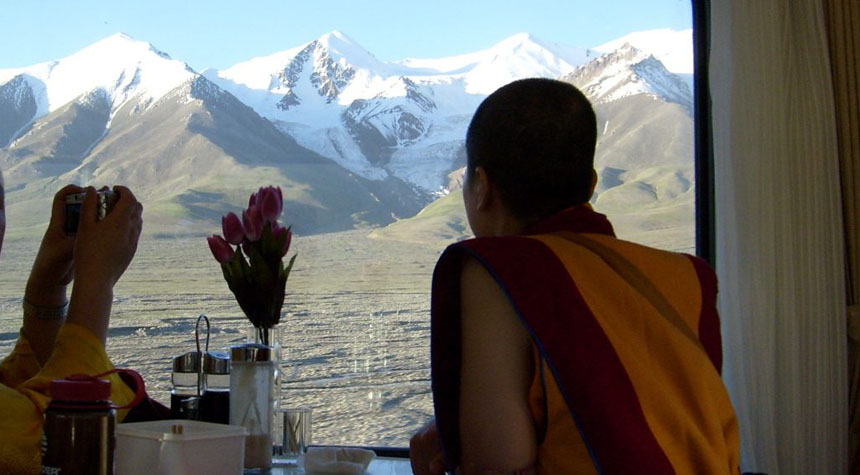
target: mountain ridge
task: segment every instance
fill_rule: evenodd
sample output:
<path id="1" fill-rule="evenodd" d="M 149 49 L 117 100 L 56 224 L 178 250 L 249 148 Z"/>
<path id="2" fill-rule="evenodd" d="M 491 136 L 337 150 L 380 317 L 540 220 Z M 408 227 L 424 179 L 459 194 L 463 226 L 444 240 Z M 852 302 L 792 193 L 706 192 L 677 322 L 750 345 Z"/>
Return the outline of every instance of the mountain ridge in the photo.
<path id="1" fill-rule="evenodd" d="M 277 182 L 290 189 L 291 212 L 302 222 L 296 231 L 308 233 L 381 226 L 413 215 L 434 198 L 452 190 L 449 176 L 465 163 L 463 140 L 472 112 L 495 83 L 532 76 L 575 79 L 576 74 L 606 80 L 607 63 L 617 64 L 624 74 L 615 80 L 643 87 L 603 99 L 592 94 L 596 108 L 631 115 L 630 97 L 651 97 L 666 121 L 686 123 L 680 100 L 666 90 L 683 89 L 655 57 L 632 50 L 591 57 L 595 50 L 568 48 L 522 33 L 464 59 L 472 62 L 448 74 L 439 71 L 458 62 L 442 59 L 434 70 L 431 63 L 383 63 L 343 33 L 335 31 L 295 48 L 241 63 L 245 68 L 198 72 L 149 44 L 118 34 L 63 60 L 0 72 L 0 104 L 0 162 L 7 174 L 12 215 L 27 219 L 51 187 L 60 182 L 97 183 L 122 181 L 136 184 L 151 216 L 163 232 L 181 232 L 168 221 L 202 223 L 213 220 L 243 193 L 238 190 L 264 182 Z M 616 126 L 625 122 L 610 116 L 603 124 L 607 165 L 623 170 L 642 168 L 664 159 L 680 163 L 687 146 L 680 142 L 651 157 L 629 158 L 630 145 Z M 82 71 L 59 92 L 50 90 L 63 78 L 70 78 L 71 64 L 87 64 L 99 49 L 114 43 L 132 51 L 117 63 Z M 665 126 L 650 129 L 675 144 L 683 127 Z M 57 98 L 75 92 L 79 94 L 59 108 Z M 462 229 L 462 219 L 450 221 Z"/>

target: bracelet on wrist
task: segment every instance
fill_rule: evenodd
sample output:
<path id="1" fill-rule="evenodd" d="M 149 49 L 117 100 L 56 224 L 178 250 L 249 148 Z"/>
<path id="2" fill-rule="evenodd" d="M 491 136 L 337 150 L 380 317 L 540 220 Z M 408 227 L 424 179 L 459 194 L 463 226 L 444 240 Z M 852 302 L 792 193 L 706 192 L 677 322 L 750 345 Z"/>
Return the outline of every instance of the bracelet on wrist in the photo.
<path id="1" fill-rule="evenodd" d="M 23 308 L 24 318 L 32 317 L 41 320 L 57 320 L 64 319 L 67 314 L 69 306 L 69 301 L 60 306 L 54 307 L 36 305 L 29 302 L 24 297 L 23 302 Z"/>

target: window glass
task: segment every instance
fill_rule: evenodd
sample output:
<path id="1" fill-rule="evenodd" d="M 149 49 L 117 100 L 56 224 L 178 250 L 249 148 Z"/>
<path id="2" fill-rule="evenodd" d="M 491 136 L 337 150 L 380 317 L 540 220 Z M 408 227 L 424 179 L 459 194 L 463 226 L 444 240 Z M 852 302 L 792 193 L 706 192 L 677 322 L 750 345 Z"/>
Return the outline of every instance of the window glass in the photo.
<path id="1" fill-rule="evenodd" d="M 620 237 L 665 249 L 695 251 L 691 3 L 678 0 L 642 3 L 618 0 L 599 2 L 542 1 L 526 2 L 434 2 L 432 6 L 394 2 L 334 2 L 328 10 L 274 1 L 268 7 L 155 2 L 129 10 L 59 5 L 49 14 L 22 3 L 3 7 L 11 17 L 27 19 L 3 33 L 2 44 L 21 44 L 14 36 L 35 38 L 0 60 L 0 163 L 5 176 L 8 228 L 0 262 L 0 352 L 8 354 L 17 338 L 24 285 L 47 221 L 51 197 L 63 184 L 129 185 L 144 205 L 144 231 L 136 258 L 116 288 L 108 351 L 116 365 L 141 370 L 155 399 L 169 402 L 171 357 L 194 349 L 194 323 L 201 312 L 211 317 L 210 349 L 220 351 L 245 340 L 249 326 L 208 249 L 205 237 L 220 232 L 220 216 L 230 211 L 240 213 L 251 192 L 264 185 L 281 186 L 285 202 L 282 221 L 295 232 L 291 253 L 298 252 L 279 326 L 283 407 L 312 407 L 314 443 L 405 447 L 411 434 L 433 414 L 429 377 L 429 292 L 433 265 L 446 244 L 470 237 L 461 195 L 465 131 L 475 107 L 493 90 L 515 79 L 539 76 L 572 81 L 595 103 L 599 131 L 596 166 L 600 181 L 591 204 L 612 220 Z"/>

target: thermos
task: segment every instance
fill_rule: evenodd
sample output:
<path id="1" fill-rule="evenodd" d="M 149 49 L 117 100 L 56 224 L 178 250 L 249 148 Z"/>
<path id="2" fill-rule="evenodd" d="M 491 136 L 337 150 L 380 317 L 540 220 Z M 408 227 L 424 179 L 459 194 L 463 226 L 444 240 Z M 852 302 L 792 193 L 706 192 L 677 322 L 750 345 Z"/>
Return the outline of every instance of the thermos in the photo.
<path id="1" fill-rule="evenodd" d="M 109 400 L 111 389 L 109 381 L 86 375 L 78 375 L 52 381 L 50 387 L 52 400 L 46 410 L 42 443 L 42 474 L 84 473 L 102 475 L 114 473 L 114 457 L 116 413 Z"/>

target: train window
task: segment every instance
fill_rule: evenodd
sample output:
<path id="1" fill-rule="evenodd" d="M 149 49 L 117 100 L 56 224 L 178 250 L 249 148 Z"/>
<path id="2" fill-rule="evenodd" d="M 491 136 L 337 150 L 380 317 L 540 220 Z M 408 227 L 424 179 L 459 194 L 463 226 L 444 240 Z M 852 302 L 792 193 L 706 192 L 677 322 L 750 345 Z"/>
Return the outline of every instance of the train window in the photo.
<path id="1" fill-rule="evenodd" d="M 289 282 L 278 338 L 282 346 L 282 405 L 314 409 L 314 443 L 405 447 L 411 434 L 433 414 L 429 377 L 429 290 L 433 264 L 447 243 L 470 237 L 461 199 L 465 130 L 478 103 L 499 86 L 524 77 L 551 77 L 575 83 L 594 102 L 599 125 L 596 165 L 600 180 L 591 204 L 611 218 L 620 237 L 666 249 L 695 253 L 697 233 L 692 9 L 689 1 L 667 0 L 649 2 L 544 0 L 529 2 L 335 2 L 327 8 L 293 2 L 271 2 L 266 6 L 161 1 L 121 9 L 59 4 L 51 12 L 25 2 L 1 7 L 17 21 L 0 31 L 0 41 L 9 46 L 0 59 L 0 166 L 5 176 L 8 225 L 0 276 L 0 351 L 8 355 L 17 337 L 24 284 L 48 218 L 51 196 L 66 183 L 130 186 L 144 205 L 144 229 L 137 256 L 116 289 L 108 351 L 117 366 L 140 369 L 154 398 L 169 401 L 170 357 L 194 349 L 193 330 L 197 314 L 206 313 L 212 321 L 211 349 L 222 350 L 244 339 L 248 324 L 210 254 L 205 237 L 220 232 L 220 216 L 243 209 L 249 194 L 263 184 L 281 186 L 285 201 L 282 221 L 293 226 L 296 263 Z"/>

